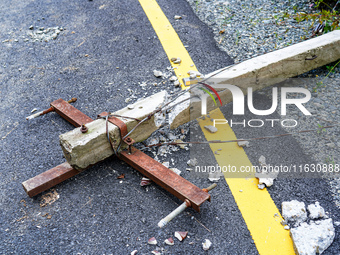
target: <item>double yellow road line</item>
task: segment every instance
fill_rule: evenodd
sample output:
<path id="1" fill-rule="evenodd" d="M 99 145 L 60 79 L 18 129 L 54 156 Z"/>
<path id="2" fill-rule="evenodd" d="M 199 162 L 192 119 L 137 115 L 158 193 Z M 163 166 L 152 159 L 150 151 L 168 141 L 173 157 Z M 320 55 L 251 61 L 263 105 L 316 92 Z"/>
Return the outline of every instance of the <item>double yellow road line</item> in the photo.
<path id="1" fill-rule="evenodd" d="M 260 191 L 257 187 L 258 181 L 254 176 L 250 178 L 225 178 L 231 192 L 249 230 L 259 253 L 262 255 L 266 254 L 271 255 L 290 255 L 294 254 L 293 244 L 288 231 L 284 229 L 280 222 L 282 218 L 278 209 L 274 203 L 266 189 Z M 183 45 L 179 37 L 167 18 L 155 0 L 139 0 L 141 5 L 156 33 L 173 67 L 178 80 L 182 83 L 182 78 L 188 77 L 187 72 L 190 70 L 198 71 L 186 49 Z M 252 165 L 243 148 L 238 147 L 236 143 L 227 143 L 223 144 L 210 144 L 212 151 L 222 148 L 221 155 L 215 155 L 217 163 L 221 166 L 232 165 L 238 167 Z M 204 125 L 211 125 L 210 119 L 199 121 L 199 123 L 207 140 L 233 140 L 237 138 L 229 125 L 220 125 L 217 133 L 213 134 L 204 129 Z M 210 117 L 216 119 L 225 119 L 223 113 L 218 109 L 210 113 Z M 176 57 L 183 61 L 179 64 L 174 64 L 170 59 Z"/>

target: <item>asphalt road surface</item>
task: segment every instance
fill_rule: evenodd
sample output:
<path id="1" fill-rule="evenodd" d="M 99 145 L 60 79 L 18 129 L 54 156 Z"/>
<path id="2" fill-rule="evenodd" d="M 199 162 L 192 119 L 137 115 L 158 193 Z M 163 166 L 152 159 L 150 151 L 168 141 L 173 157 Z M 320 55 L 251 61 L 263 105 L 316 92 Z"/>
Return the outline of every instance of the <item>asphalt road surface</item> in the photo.
<path id="1" fill-rule="evenodd" d="M 152 72 L 156 69 L 165 72 L 170 65 L 166 55 L 152 27 L 138 1 L 77 0 L 39 1 L 2 0 L 0 4 L 0 62 L 0 163 L 0 254 L 127 254 L 136 249 L 141 254 L 148 254 L 156 248 L 166 254 L 205 254 L 201 243 L 208 238 L 213 244 L 208 254 L 259 254 L 229 189 L 224 180 L 219 181 L 217 188 L 212 191 L 212 202 L 203 205 L 200 213 L 190 210 L 180 215 L 164 229 L 157 228 L 157 222 L 180 204 L 178 200 L 156 185 L 145 187 L 139 186 L 141 175 L 130 167 L 114 158 L 105 161 L 56 186 L 54 189 L 30 199 L 21 186 L 22 182 L 65 161 L 59 145 L 59 135 L 74 128 L 54 112 L 28 122 L 24 119 L 35 108 L 43 110 L 49 107 L 49 103 L 59 98 L 67 100 L 73 97 L 79 98 L 74 106 L 92 118 L 102 111 L 115 111 L 127 105 L 126 99 L 131 98 L 132 102 L 138 98 L 153 94 L 163 89 L 177 91 L 169 81 L 156 79 Z M 217 48 L 212 33 L 193 13 L 185 0 L 160 0 L 159 4 L 178 34 L 198 69 L 204 74 L 234 63 L 228 55 Z M 269 191 L 279 209 L 282 201 L 298 199 L 307 203 L 319 200 L 333 219 L 340 220 L 340 215 L 332 201 L 326 183 L 320 180 L 300 179 L 279 179 Z M 300 152 L 299 145 L 292 138 L 258 142 L 246 150 L 252 162 L 257 162 L 259 147 L 263 153 L 275 151 L 272 163 L 281 162 L 283 158 L 295 162 L 306 162 L 310 160 Z M 173 166 L 182 170 L 184 176 L 201 188 L 211 185 L 208 179 L 195 179 L 185 171 L 190 152 L 181 150 L 168 157 L 173 159 Z M 46 41 L 34 41 L 28 34 L 51 27 L 63 28 L 56 39 Z M 176 238 L 174 247 L 163 244 L 163 240 L 173 235 L 174 231 L 189 231 L 189 237 L 181 244 Z M 334 243 L 324 254 L 339 254 L 339 226 Z M 56 198 L 55 202 L 42 206 L 43 198 L 50 191 Z M 159 241 L 157 246 L 148 245 L 147 240 L 154 236 Z M 236 130 L 237 137 L 250 134 L 251 130 Z M 176 15 L 183 15 L 180 23 L 172 18 Z M 226 117 L 231 106 L 223 107 Z M 116 179 L 120 174 L 125 174 L 125 179 Z M 146 88 L 139 85 L 143 82 L 147 84 Z"/>

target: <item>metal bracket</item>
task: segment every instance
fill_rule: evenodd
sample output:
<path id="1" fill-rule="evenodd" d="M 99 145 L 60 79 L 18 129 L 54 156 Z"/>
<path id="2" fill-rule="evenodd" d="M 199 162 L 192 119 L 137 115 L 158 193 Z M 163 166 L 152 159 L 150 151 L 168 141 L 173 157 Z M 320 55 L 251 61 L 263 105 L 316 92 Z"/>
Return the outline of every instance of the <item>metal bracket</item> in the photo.
<path id="1" fill-rule="evenodd" d="M 207 192 L 216 186 L 212 186 L 207 189 L 201 189 L 161 164 L 141 151 L 131 146 L 136 142 L 130 137 L 125 137 L 128 133 L 127 126 L 125 122 L 111 115 L 107 120 L 118 127 L 120 131 L 121 141 L 128 145 L 129 151 L 123 151 L 116 155 L 121 159 L 163 188 L 184 202 L 181 206 L 161 221 L 158 225 L 161 227 L 165 225 L 172 219 L 186 208 L 191 207 L 199 212 L 201 204 L 206 201 L 210 201 L 211 197 Z M 22 183 L 25 190 L 30 197 L 37 195 L 42 192 L 81 172 L 74 169 L 66 162 L 30 179 Z M 54 110 L 65 119 L 75 126 L 78 127 L 93 121 L 92 119 L 60 98 L 50 104 Z M 110 113 L 104 112 L 97 117 L 107 117 Z"/>

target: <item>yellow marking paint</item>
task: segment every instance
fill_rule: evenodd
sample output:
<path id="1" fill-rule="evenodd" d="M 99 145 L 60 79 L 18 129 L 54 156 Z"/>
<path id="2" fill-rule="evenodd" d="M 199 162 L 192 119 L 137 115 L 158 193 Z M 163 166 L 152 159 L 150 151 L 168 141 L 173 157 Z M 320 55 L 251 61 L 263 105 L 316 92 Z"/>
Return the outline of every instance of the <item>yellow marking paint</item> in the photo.
<path id="1" fill-rule="evenodd" d="M 176 32 L 167 18 L 162 11 L 158 4 L 155 0 L 139 0 L 142 7 L 154 29 L 165 51 L 177 77 L 181 84 L 181 88 L 185 88 L 182 79 L 190 76 L 186 73 L 191 70 L 198 71 L 192 60 L 189 54 L 180 39 Z M 174 64 L 171 60 L 171 58 L 179 58 L 182 60 L 180 64 Z"/>
<path id="2" fill-rule="evenodd" d="M 224 173 L 226 181 L 231 191 L 258 250 L 261 255 L 290 255 L 295 254 L 293 247 L 293 243 L 289 235 L 289 231 L 284 229 L 280 223 L 282 218 L 278 209 L 274 203 L 266 189 L 262 190 L 257 188 L 258 181 L 254 176 L 250 174 L 245 178 L 228 178 L 228 173 Z M 251 167 L 252 165 L 247 156 L 244 150 L 235 143 L 224 143 L 219 144 L 210 144 L 212 151 L 222 150 L 217 152 L 221 155 L 214 154 L 219 166 L 236 166 L 237 169 L 247 166 Z M 237 139 L 230 126 L 226 124 L 216 125 L 219 130 L 215 133 L 211 133 L 204 128 L 205 125 L 213 125 L 209 118 L 207 118 L 199 121 L 200 126 L 207 140 L 232 140 Z M 225 119 L 223 114 L 218 108 L 209 114 L 212 119 Z"/>
<path id="3" fill-rule="evenodd" d="M 246 179 L 242 178 L 225 178 L 250 232 L 257 248 L 261 255 L 293 255 L 294 253 L 292 241 L 289 235 L 289 231 L 285 230 L 280 223 L 282 219 L 279 211 L 270 196 L 267 190 L 259 190 L 257 187 L 258 181 L 252 176 Z M 152 25 L 173 67 L 177 67 L 174 70 L 183 88 L 182 78 L 188 77 L 187 72 L 190 70 L 198 71 L 197 70 L 192 60 L 175 31 L 155 0 L 138 0 Z M 226 143 L 224 144 L 211 144 L 210 146 L 213 152 L 221 147 L 220 155 L 215 155 L 216 160 L 220 166 L 227 165 L 232 165 L 238 167 L 252 165 L 247 156 L 242 148 L 238 147 L 236 143 Z M 237 139 L 229 125 L 218 125 L 218 133 L 212 134 L 204 129 L 204 125 L 211 125 L 212 121 L 208 120 L 201 120 L 200 125 L 204 133 L 207 140 L 226 140 Z M 216 119 L 225 119 L 221 111 L 218 109 L 210 114 L 210 117 Z M 182 60 L 181 64 L 175 64 L 171 62 L 172 57 L 178 57 Z"/>

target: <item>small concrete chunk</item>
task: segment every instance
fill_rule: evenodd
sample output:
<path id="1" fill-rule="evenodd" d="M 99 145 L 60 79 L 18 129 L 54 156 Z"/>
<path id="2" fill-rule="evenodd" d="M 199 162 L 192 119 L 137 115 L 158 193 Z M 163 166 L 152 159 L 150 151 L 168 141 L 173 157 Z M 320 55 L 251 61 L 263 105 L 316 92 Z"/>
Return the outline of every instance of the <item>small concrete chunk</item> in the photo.
<path id="1" fill-rule="evenodd" d="M 249 147 L 249 142 L 247 141 L 241 141 L 237 142 L 239 147 Z"/>
<path id="2" fill-rule="evenodd" d="M 334 239 L 335 235 L 335 230 L 331 219 L 327 219 L 325 220 L 317 221 L 309 223 L 302 223 L 299 227 L 290 229 L 290 234 L 293 240 L 295 252 L 299 255 L 304 255 L 321 254 L 330 246 Z"/>
<path id="3" fill-rule="evenodd" d="M 325 212 L 324 208 L 320 206 L 319 202 L 315 202 L 315 204 L 312 204 L 308 205 L 307 209 L 309 212 L 309 218 L 314 219 L 316 219 L 325 217 Z"/>
<path id="4" fill-rule="evenodd" d="M 258 189 L 262 190 L 266 187 L 265 184 L 258 184 Z"/>
<path id="5" fill-rule="evenodd" d="M 255 173 L 255 177 L 259 179 L 259 184 L 265 184 L 266 187 L 269 187 L 273 185 L 275 179 L 278 176 L 279 172 L 274 170 L 274 169 L 269 168 L 267 164 L 266 163 L 266 159 L 263 155 L 259 157 L 259 162 L 261 166 L 261 172 L 257 172 Z"/>
<path id="6" fill-rule="evenodd" d="M 293 200 L 289 202 L 282 202 L 282 215 L 285 220 L 289 223 L 292 223 L 296 226 L 303 222 L 307 219 L 307 214 L 304 202 L 300 202 L 296 200 Z"/>
<path id="7" fill-rule="evenodd" d="M 157 77 L 158 78 L 163 76 L 163 73 L 161 71 L 155 70 L 153 72 L 155 77 Z"/>
<path id="8" fill-rule="evenodd" d="M 187 161 L 187 165 L 190 166 L 195 167 L 198 163 L 197 159 L 196 158 L 192 158 L 194 159 L 191 159 Z"/>
<path id="9" fill-rule="evenodd" d="M 203 127 L 211 133 L 215 133 L 219 130 L 215 127 L 210 125 L 209 126 L 205 126 Z"/>

